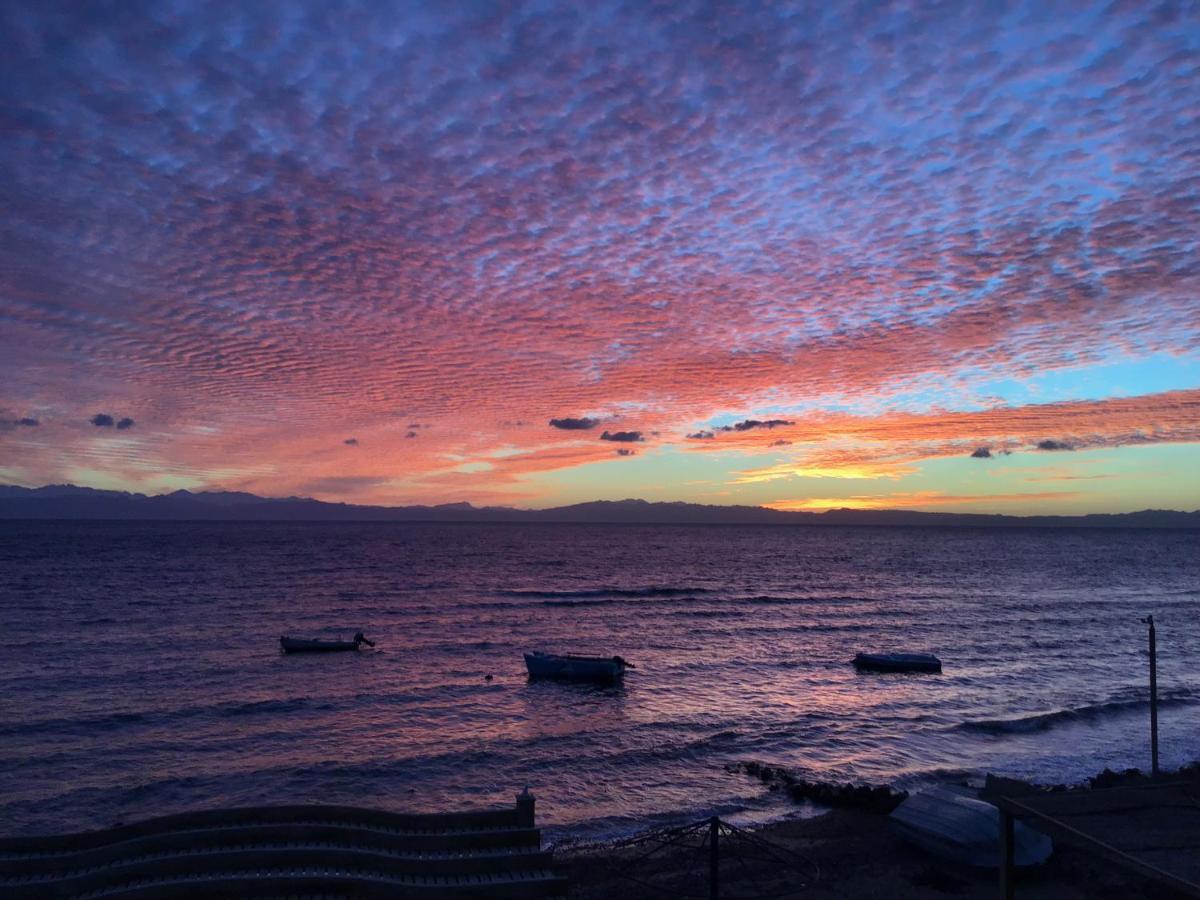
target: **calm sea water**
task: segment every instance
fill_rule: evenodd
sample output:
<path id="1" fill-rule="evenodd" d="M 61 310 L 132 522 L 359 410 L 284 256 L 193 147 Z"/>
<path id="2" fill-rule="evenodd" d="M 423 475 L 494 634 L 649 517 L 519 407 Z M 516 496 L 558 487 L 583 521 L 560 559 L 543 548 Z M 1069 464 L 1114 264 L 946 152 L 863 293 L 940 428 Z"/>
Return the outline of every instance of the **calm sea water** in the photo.
<path id="1" fill-rule="evenodd" d="M 1046 530 L 354 524 L 18 523 L 0 523 L 0 832 L 77 829 L 214 804 L 323 801 L 430 810 L 503 802 L 529 784 L 553 836 L 603 837 L 716 812 L 751 821 L 781 814 L 780 799 L 726 765 L 744 759 L 781 764 L 813 777 L 911 784 L 986 770 L 1055 781 L 1080 779 L 1105 767 L 1148 766 L 1145 614 L 1158 621 L 1163 764 L 1177 765 L 1200 757 L 1200 532 Z M 623 655 L 640 666 L 621 689 L 527 681 L 520 653 L 536 648 Z M 932 650 L 945 660 L 942 676 L 858 675 L 848 662 L 857 650 Z M 360 628 L 378 642 L 376 653 L 281 657 L 278 635 L 347 637 Z"/>

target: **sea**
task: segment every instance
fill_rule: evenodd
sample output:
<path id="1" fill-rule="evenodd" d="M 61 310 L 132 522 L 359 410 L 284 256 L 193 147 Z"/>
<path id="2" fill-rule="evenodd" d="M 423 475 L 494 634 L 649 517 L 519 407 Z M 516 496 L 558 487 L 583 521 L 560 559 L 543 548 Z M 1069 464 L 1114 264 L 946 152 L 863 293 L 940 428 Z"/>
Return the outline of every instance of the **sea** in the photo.
<path id="1" fill-rule="evenodd" d="M 904 788 L 995 773 L 1053 783 L 1076 783 L 1104 769 L 1150 766 L 1147 614 L 1156 621 L 1162 765 L 1171 768 L 1200 759 L 1200 531 L 1051 529 L 501 524 L 2 522 L 0 534 L 0 834 L 80 830 L 211 806 L 319 802 L 430 812 L 509 803 L 528 786 L 551 842 L 606 840 L 717 814 L 746 825 L 808 812 L 744 773 L 738 764 L 757 760 L 811 779 L 883 784 Z M 521 654 L 538 650 L 622 655 L 637 666 L 617 688 L 528 680 Z M 850 663 L 857 651 L 935 652 L 944 662 L 941 675 L 861 674 Z M 279 636 L 348 638 L 361 629 L 377 646 L 359 653 L 281 656 Z"/>

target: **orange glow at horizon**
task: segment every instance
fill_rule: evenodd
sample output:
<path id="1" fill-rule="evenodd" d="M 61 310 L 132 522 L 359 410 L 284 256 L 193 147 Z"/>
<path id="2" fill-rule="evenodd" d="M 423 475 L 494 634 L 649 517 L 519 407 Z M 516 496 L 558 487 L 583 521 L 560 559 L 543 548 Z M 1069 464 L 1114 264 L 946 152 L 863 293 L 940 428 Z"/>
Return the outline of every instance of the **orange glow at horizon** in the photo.
<path id="1" fill-rule="evenodd" d="M 918 509 L 928 506 L 940 506 L 976 503 L 1015 502 L 1042 500 L 1061 500 L 1078 496 L 1078 492 L 1041 492 L 971 495 L 947 495 L 932 491 L 917 492 L 882 495 L 859 495 L 841 498 L 806 498 L 771 502 L 763 505 L 781 511 L 822 511 L 834 509 L 857 509 L 872 510 L 895 509 Z"/>

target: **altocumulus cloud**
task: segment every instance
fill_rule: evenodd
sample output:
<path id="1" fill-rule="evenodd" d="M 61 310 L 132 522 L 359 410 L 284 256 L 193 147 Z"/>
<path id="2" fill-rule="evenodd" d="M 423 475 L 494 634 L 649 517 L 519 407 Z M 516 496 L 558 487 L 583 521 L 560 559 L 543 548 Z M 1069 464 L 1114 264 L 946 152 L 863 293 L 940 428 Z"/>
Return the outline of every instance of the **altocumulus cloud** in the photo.
<path id="1" fill-rule="evenodd" d="M 600 436 L 601 440 L 617 442 L 640 442 L 644 440 L 643 436 L 641 431 L 620 431 L 610 432 L 606 430 Z"/>
<path id="2" fill-rule="evenodd" d="M 289 493 L 311 472 L 299 429 L 332 446 L 350 413 L 366 427 L 391 422 L 394 395 L 447 399 L 428 443 L 443 451 L 476 452 L 458 435 L 522 409 L 644 409 L 646 428 L 707 420 L 719 411 L 828 395 L 861 397 L 869 411 L 889 383 L 1076 366 L 1081 354 L 1130 340 L 1146 353 L 1192 353 L 1200 334 L 1194 266 L 1200 218 L 1195 192 L 1196 128 L 1161 125 L 1195 120 L 1194 14 L 1152 4 L 1111 4 L 1101 16 L 1081 5 L 1045 16 L 1035 0 L 992 6 L 863 4 L 851 26 L 839 4 L 728 4 L 716 53 L 707 2 L 514 5 L 500 15 L 489 5 L 428 4 L 418 24 L 402 4 L 345 3 L 334 16 L 317 0 L 240 5 L 217 17 L 204 4 L 162 3 L 145 16 L 92 16 L 83 4 L 16 4 L 0 82 L 0 109 L 8 110 L 0 150 L 7 186 L 0 273 L 21 273 L 22 313 L 5 328 L 0 380 L 14 397 L 137 373 L 140 388 L 181 418 L 210 421 L 215 441 L 253 426 L 266 403 L 286 412 L 262 439 L 174 450 L 164 464 L 250 466 L 269 452 L 288 475 L 266 481 Z M 84 439 L 55 453 L 58 479 L 73 466 L 127 466 L 119 445 L 106 460 Z M 997 435 L 1027 447 L 1058 430 L 954 432 L 953 455 Z M 97 268 L 139 273 L 119 307 Z M 86 252 L 58 254 L 76 229 L 90 235 Z M 414 452 L 404 462 L 410 475 L 443 462 Z M 153 90 L 113 90 L 165 72 Z M 1142 398 L 1133 428 L 1156 422 Z M 1168 425 L 1178 432 L 1197 420 L 1177 411 Z M 73 152 L 44 153 L 46 135 Z M 74 343 L 83 350 L 66 361 L 58 349 Z"/>

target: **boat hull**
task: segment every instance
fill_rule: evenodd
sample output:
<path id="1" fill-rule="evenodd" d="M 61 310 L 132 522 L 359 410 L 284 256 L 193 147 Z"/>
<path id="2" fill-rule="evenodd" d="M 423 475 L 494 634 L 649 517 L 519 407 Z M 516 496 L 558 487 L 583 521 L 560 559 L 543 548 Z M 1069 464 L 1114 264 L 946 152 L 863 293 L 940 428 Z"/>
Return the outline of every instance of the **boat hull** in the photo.
<path id="1" fill-rule="evenodd" d="M 285 637 L 280 637 L 280 645 L 282 653 L 320 653 L 357 651 L 360 645 L 352 641 L 336 641 L 296 639 Z"/>
<path id="2" fill-rule="evenodd" d="M 912 672 L 939 673 L 943 670 L 941 662 L 937 657 L 927 654 L 872 654 L 858 653 L 852 663 L 861 670 L 884 672 Z"/>
<path id="3" fill-rule="evenodd" d="M 997 867 L 1000 860 L 999 810 L 995 806 L 965 792 L 946 786 L 939 786 L 908 797 L 890 816 L 893 827 L 908 841 L 936 856 L 955 862 L 977 867 Z M 1017 821 L 1014 831 L 1014 861 L 1017 866 L 1036 865 L 1048 859 L 1053 850 L 1053 843 L 1049 838 Z"/>
<path id="4" fill-rule="evenodd" d="M 603 683 L 614 683 L 623 677 L 626 668 L 622 662 L 609 658 L 597 657 L 565 656 L 542 653 L 525 653 L 524 657 L 528 673 L 531 678 L 542 678 Z"/>

